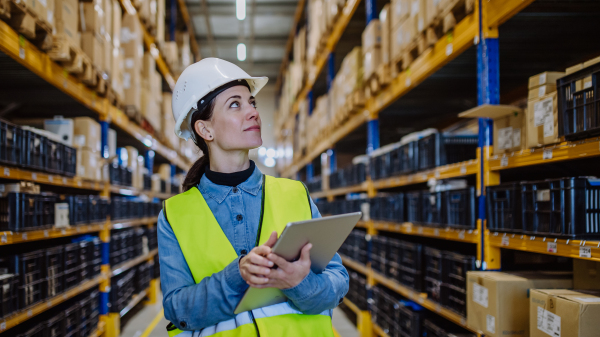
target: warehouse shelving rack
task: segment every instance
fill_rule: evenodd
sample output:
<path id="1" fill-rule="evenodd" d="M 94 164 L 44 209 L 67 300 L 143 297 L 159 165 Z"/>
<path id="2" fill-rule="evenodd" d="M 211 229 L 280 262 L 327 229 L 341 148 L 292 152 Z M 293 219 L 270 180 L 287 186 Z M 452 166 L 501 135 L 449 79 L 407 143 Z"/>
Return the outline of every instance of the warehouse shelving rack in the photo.
<path id="1" fill-rule="evenodd" d="M 492 232 L 486 228 L 486 202 L 485 187 L 500 184 L 500 171 L 537 165 L 600 156 L 600 138 L 593 138 L 581 141 L 566 142 L 537 149 L 530 149 L 504 155 L 494 155 L 491 134 L 492 120 L 479 118 L 479 144 L 475 160 L 440 167 L 430 170 L 373 181 L 367 175 L 367 180 L 359 185 L 330 190 L 327 183 L 328 168 L 322 168 L 323 191 L 311 193 L 312 198 L 327 198 L 330 202 L 337 196 L 349 193 L 366 192 L 369 198 L 376 196 L 377 190 L 424 183 L 431 179 L 440 179 L 475 176 L 477 188 L 479 215 L 476 230 L 461 230 L 420 226 L 409 223 L 394 223 L 368 220 L 358 222 L 357 227 L 366 229 L 367 235 L 375 235 L 380 231 L 396 233 L 469 243 L 477 245 L 477 268 L 488 270 L 499 270 L 501 266 L 501 249 L 510 249 L 587 260 L 600 261 L 600 240 L 570 240 L 514 234 Z M 323 138 L 303 156 L 294 160 L 291 164 L 279 170 L 282 177 L 296 177 L 303 168 L 311 166 L 313 161 L 363 124 L 367 122 L 367 149 L 378 148 L 379 131 L 377 121 L 380 112 L 423 82 L 449 62 L 472 46 L 477 48 L 478 105 L 496 105 L 500 103 L 499 80 L 499 62 L 498 27 L 530 5 L 535 0 L 477 0 L 475 4 L 475 10 L 456 25 L 455 29 L 417 59 L 407 70 L 402 72 L 382 91 L 366 101 L 364 110 L 350 117 L 345 123 Z M 342 255 L 343 264 L 366 276 L 369 287 L 381 284 L 418 303 L 427 309 L 481 336 L 483 332 L 467 327 L 465 318 L 428 299 L 426 295 L 414 291 L 373 271 L 368 262 L 365 266 Z M 315 78 L 323 68 L 323 64 L 309 65 L 309 73 L 316 70 L 316 75 L 312 75 L 292 105 L 291 118 L 296 118 L 300 101 L 313 89 Z M 360 336 L 386 336 L 383 330 L 374 323 L 371 329 L 359 329 Z M 367 11 L 367 23 L 373 16 L 374 0 L 364 0 Z M 328 46 L 335 46 L 339 38 L 337 33 L 328 38 Z M 328 48 L 316 58 L 327 59 L 334 48 Z M 335 25 L 337 30 L 345 28 L 348 21 L 338 21 Z M 358 312 L 358 308 L 345 300 L 351 311 Z"/>
<path id="2" fill-rule="evenodd" d="M 93 223 L 70 227 L 23 232 L 0 232 L 0 245 L 9 245 L 27 242 L 60 238 L 92 233 L 98 233 L 102 243 L 102 261 L 101 274 L 97 277 L 87 281 L 66 292 L 0 320 L 0 335 L 5 335 L 6 331 L 49 309 L 94 287 L 100 287 L 100 322 L 92 336 L 118 337 L 120 333 L 120 318 L 145 299 L 147 304 L 157 303 L 159 290 L 159 279 L 151 279 L 149 288 L 134 296 L 125 309 L 118 313 L 109 313 L 108 308 L 111 276 L 116 275 L 145 261 L 152 261 L 157 253 L 156 248 L 147 254 L 111 268 L 109 261 L 110 230 L 141 226 L 155 226 L 157 217 L 129 220 L 111 221 L 109 216 L 105 222 Z M 191 166 L 190 161 L 177 149 L 171 148 L 163 144 L 128 118 L 124 112 L 109 103 L 108 99 L 99 96 L 75 77 L 71 75 L 61 66 L 50 59 L 46 53 L 41 51 L 4 22 L 0 20 L 0 51 L 19 63 L 36 75 L 64 93 L 95 114 L 101 123 L 102 137 L 102 150 L 107 147 L 108 131 L 109 123 L 112 123 L 144 146 L 153 151 L 184 171 Z M 1 179 L 29 181 L 43 185 L 67 187 L 82 190 L 99 192 L 102 197 L 110 197 L 111 193 L 126 195 L 145 195 L 165 199 L 173 195 L 166 193 L 158 193 L 138 190 L 134 188 L 112 185 L 107 182 L 91 181 L 75 177 L 69 177 L 0 165 L 0 175 Z M 144 44 L 155 58 L 158 69 L 172 91 L 176 80 L 157 47 L 153 38 L 143 26 Z M 192 24 L 184 0 L 178 0 L 180 12 L 191 36 L 191 46 L 196 59 L 200 58 L 199 48 L 193 34 Z M 125 11 L 135 15 L 135 9 L 129 0 L 120 0 L 121 5 Z"/>

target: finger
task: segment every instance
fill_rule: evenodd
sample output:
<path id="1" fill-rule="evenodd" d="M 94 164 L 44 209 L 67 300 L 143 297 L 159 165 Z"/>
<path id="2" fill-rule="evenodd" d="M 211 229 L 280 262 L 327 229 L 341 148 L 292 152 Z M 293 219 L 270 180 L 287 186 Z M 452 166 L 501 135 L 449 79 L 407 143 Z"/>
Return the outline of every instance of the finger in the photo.
<path id="1" fill-rule="evenodd" d="M 299 260 L 306 263 L 306 262 L 310 263 L 310 251 L 312 247 L 312 245 L 310 242 L 303 247 L 301 251 L 301 255 Z"/>
<path id="2" fill-rule="evenodd" d="M 270 236 L 266 243 L 265 242 L 264 246 L 269 246 L 267 247 L 272 248 L 275 244 L 277 241 L 277 232 L 275 231 L 273 231 Z"/>
<path id="3" fill-rule="evenodd" d="M 287 272 L 291 265 L 291 263 L 290 263 L 283 258 L 275 254 L 272 253 L 267 256 L 267 259 L 271 261 L 277 265 L 277 266 Z"/>
<path id="4" fill-rule="evenodd" d="M 252 264 L 265 267 L 273 267 L 274 263 L 266 258 L 262 256 L 252 253 L 251 254 L 247 256 L 249 257 L 249 261 Z"/>
<path id="5" fill-rule="evenodd" d="M 254 284 L 248 283 L 249 286 L 253 288 L 263 289 L 265 288 L 269 288 L 276 287 L 270 284 Z"/>
<path id="6" fill-rule="evenodd" d="M 269 279 L 265 277 L 256 276 L 254 275 L 250 275 L 247 281 L 248 284 L 253 284 L 260 285 L 267 284 L 269 281 Z"/>
<path id="7" fill-rule="evenodd" d="M 253 265 L 251 264 L 246 267 L 246 271 L 250 273 L 251 274 L 258 275 L 267 276 L 271 273 L 271 269 L 270 268 L 262 267 L 263 266 Z"/>
<path id="8" fill-rule="evenodd" d="M 252 250 L 255 254 L 263 256 L 266 256 L 271 253 L 271 247 L 269 247 L 265 245 L 261 245 L 261 246 L 256 247 Z"/>

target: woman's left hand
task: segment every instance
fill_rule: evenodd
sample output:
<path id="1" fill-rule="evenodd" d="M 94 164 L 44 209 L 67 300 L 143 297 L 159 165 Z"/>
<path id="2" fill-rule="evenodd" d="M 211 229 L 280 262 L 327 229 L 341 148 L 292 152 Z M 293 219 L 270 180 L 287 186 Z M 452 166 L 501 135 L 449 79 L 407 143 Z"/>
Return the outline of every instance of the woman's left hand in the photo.
<path id="1" fill-rule="evenodd" d="M 285 289 L 292 288 L 300 284 L 309 273 L 311 269 L 310 250 L 312 248 L 312 244 L 308 243 L 302 248 L 299 260 L 292 262 L 288 262 L 283 258 L 275 254 L 271 253 L 267 255 L 267 258 L 275 264 L 278 268 L 272 268 L 270 273 L 268 276 L 269 282 L 259 287 L 262 288 L 267 288 L 272 287 L 280 289 Z"/>

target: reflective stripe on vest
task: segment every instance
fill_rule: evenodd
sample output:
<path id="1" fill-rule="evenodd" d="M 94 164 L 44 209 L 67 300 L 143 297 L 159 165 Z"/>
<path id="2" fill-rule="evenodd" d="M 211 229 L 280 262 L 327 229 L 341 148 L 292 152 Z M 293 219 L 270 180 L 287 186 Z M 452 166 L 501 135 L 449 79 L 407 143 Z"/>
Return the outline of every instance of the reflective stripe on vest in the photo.
<path id="1" fill-rule="evenodd" d="M 187 264 L 196 283 L 222 270 L 239 256 L 234 249 L 222 230 L 199 190 L 194 188 L 165 201 L 165 215 L 175 234 Z M 333 337 L 330 310 L 318 315 L 305 315 L 293 309 L 286 303 L 281 303 L 252 311 L 255 321 L 253 325 L 250 312 L 241 313 L 234 318 L 192 333 L 174 329 L 169 330 L 169 336 L 188 337 L 213 336 L 217 337 L 246 336 L 256 336 L 257 329 L 261 337 L 274 336 L 314 336 Z M 273 230 L 280 234 L 288 223 L 311 219 L 312 215 L 308 193 L 302 183 L 286 179 L 263 176 L 262 203 L 258 234 L 258 245 L 265 244 Z"/>

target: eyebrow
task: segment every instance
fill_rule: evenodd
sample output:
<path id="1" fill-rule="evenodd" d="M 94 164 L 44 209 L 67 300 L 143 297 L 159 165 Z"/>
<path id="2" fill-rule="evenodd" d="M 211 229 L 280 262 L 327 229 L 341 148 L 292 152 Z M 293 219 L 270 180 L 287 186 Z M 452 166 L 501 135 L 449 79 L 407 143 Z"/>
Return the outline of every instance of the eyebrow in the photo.
<path id="1" fill-rule="evenodd" d="M 240 100 L 242 99 L 241 96 L 237 95 L 235 95 L 230 97 L 226 100 L 225 104 L 227 104 L 228 101 L 232 99 L 240 99 Z M 254 99 L 255 101 L 255 97 L 251 95 L 249 100 L 253 100 Z"/>

